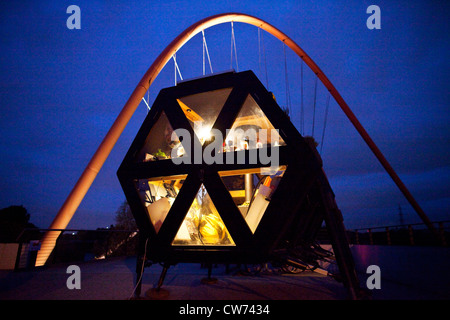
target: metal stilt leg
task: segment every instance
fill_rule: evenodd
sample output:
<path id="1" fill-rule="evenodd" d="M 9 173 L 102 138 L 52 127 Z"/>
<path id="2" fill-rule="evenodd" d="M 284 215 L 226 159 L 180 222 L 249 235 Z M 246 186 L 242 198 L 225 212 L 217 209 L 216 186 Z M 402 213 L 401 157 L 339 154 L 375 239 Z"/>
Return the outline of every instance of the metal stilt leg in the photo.
<path id="1" fill-rule="evenodd" d="M 320 188 L 321 196 L 324 208 L 324 218 L 335 256 L 342 278 L 344 285 L 348 290 L 351 299 L 355 300 L 361 298 L 362 291 L 359 284 L 359 280 L 356 273 L 355 266 L 352 254 L 350 250 L 349 244 L 343 222 L 343 218 L 341 213 L 337 206 L 332 192 L 327 179 L 323 172 L 319 177 Z"/>

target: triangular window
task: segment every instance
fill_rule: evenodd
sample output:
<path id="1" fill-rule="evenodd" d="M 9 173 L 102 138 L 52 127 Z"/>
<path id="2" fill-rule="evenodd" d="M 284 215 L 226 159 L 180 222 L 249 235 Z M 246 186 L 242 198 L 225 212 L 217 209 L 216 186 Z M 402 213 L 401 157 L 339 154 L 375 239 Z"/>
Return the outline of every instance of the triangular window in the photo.
<path id="1" fill-rule="evenodd" d="M 202 184 L 198 191 L 196 196 L 171 245 L 204 245 L 227 246 L 234 246 L 235 244 L 208 193 L 203 184 Z"/>
<path id="2" fill-rule="evenodd" d="M 233 88 L 225 88 L 196 94 L 177 99 L 177 101 L 190 123 L 194 131 L 203 146 L 205 141 L 209 140 L 211 136 L 211 130 L 221 111 L 232 89 Z"/>
<path id="3" fill-rule="evenodd" d="M 236 119 L 232 126 L 227 132 L 225 143 L 225 152 L 260 148 L 271 146 L 276 146 L 285 145 L 284 141 L 275 128 L 258 105 L 251 95 L 248 95 L 236 118 Z"/>
<path id="4" fill-rule="evenodd" d="M 144 179 L 136 179 L 134 182 L 142 203 L 146 209 L 150 220 L 157 234 L 180 190 L 187 175 L 178 175 L 180 176 L 163 177 Z"/>
<path id="5" fill-rule="evenodd" d="M 141 149 L 136 156 L 136 162 L 147 162 L 168 159 L 170 159 L 172 149 L 180 143 L 177 136 L 173 132 L 174 130 L 167 117 L 164 111 L 159 115 L 158 119 L 152 127 L 145 141 L 144 145 Z M 179 150 L 183 150 L 183 148 L 179 148 Z"/>
<path id="6" fill-rule="evenodd" d="M 224 171 L 220 171 L 219 174 L 225 186 L 230 193 L 234 202 L 241 213 L 252 233 L 254 233 L 267 209 L 270 203 L 272 196 L 276 190 L 280 181 L 282 178 L 287 167 L 282 165 L 274 175 L 265 175 L 264 168 Z"/>

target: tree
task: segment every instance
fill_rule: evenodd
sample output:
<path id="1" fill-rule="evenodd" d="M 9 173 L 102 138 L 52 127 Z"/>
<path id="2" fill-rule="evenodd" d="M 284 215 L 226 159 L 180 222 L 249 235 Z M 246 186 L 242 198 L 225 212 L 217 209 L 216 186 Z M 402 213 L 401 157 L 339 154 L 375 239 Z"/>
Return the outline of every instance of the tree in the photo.
<path id="1" fill-rule="evenodd" d="M 125 201 L 124 201 L 117 211 L 116 214 L 115 220 L 116 224 L 114 225 L 115 229 L 130 230 L 137 230 L 137 226 L 135 220 L 133 216 L 130 208 L 127 202 Z"/>
<path id="2" fill-rule="evenodd" d="M 27 211 L 27 209 L 22 206 L 13 205 L 9 207 L 1 209 L 0 212 L 0 242 L 16 242 L 18 237 L 22 232 L 26 228 L 37 228 L 35 225 L 29 222 L 30 215 Z"/>
<path id="3" fill-rule="evenodd" d="M 96 238 L 93 251 L 97 258 L 103 258 L 113 256 L 118 256 L 127 255 L 131 253 L 134 254 L 136 250 L 137 234 L 138 229 L 128 204 L 125 200 L 120 206 L 116 212 L 115 220 L 115 224 L 106 229 L 102 228 L 97 230 L 102 232 L 98 232 Z"/>

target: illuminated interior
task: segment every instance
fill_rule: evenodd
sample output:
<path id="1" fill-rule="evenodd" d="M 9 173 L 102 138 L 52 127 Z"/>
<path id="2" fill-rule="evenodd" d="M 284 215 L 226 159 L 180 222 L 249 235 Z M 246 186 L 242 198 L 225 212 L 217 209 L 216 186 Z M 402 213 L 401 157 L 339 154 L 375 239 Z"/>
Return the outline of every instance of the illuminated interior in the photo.
<path id="1" fill-rule="evenodd" d="M 138 179 L 134 181 L 136 189 L 138 192 L 142 202 L 148 213 L 149 218 L 155 229 L 156 233 L 158 233 L 169 211 L 183 184 L 186 175 L 180 175 L 182 176 L 170 177 L 164 177 L 148 179 Z"/>
<path id="2" fill-rule="evenodd" d="M 219 172 L 221 178 L 252 233 L 256 230 L 287 167 L 282 165 L 276 172 L 264 173 L 264 168 L 258 168 L 223 171 Z M 175 246 L 192 245 L 235 246 L 235 244 L 208 193 L 204 185 L 202 184 L 171 244 Z M 228 152 L 285 145 L 284 141 L 252 96 L 248 94 L 231 128 L 224 133 L 223 144 L 221 152 Z M 211 130 L 231 92 L 233 88 L 225 88 L 186 96 L 176 99 L 177 102 L 193 129 L 202 144 L 210 138 Z M 161 227 L 186 178 L 186 175 L 134 180 L 136 189 L 152 223 L 157 234 Z M 136 162 L 149 162 L 170 159 L 173 148 L 179 146 L 180 142 L 177 136 L 172 134 L 174 129 L 163 110 L 147 135 L 144 145 L 136 155 Z M 177 148 L 177 157 L 184 156 L 184 148 Z"/>
<path id="3" fill-rule="evenodd" d="M 231 195 L 236 205 L 244 218 L 252 233 L 254 233 L 260 222 L 271 200 L 271 198 L 284 174 L 286 166 L 278 167 L 278 171 L 272 175 L 260 175 L 261 168 L 246 170 L 245 169 L 241 170 L 223 171 L 219 172 L 222 181 Z M 246 175 L 251 183 L 245 183 Z"/>
<path id="4" fill-rule="evenodd" d="M 252 149 L 270 146 L 278 146 L 285 145 L 285 142 L 277 132 L 272 124 L 250 94 L 248 95 L 238 114 L 236 119 L 226 137 L 226 142 L 225 151 L 236 151 L 246 149 Z"/>
<path id="5" fill-rule="evenodd" d="M 235 120 L 231 128 L 225 132 L 226 136 L 223 142 L 223 151 L 225 152 L 285 145 L 284 141 L 267 117 L 252 97 L 248 95 Z M 233 88 L 225 88 L 187 96 L 177 99 L 179 105 L 192 127 L 197 136 L 202 144 L 211 138 L 211 130 L 230 93 Z M 136 161 L 141 162 L 145 162 L 170 159 L 172 150 L 181 144 L 177 136 L 173 134 L 174 129 L 163 110 L 159 116 L 149 133 L 143 146 L 136 156 Z M 186 153 L 182 147 L 177 149 L 177 157 L 182 157 Z"/>
<path id="6" fill-rule="evenodd" d="M 188 119 L 195 133 L 203 145 L 205 141 L 210 140 L 210 132 L 232 89 L 233 88 L 225 88 L 192 95 L 186 96 L 177 100 L 184 113 Z"/>
<path id="7" fill-rule="evenodd" d="M 170 159 L 172 149 L 180 143 L 175 134 L 175 139 L 173 139 L 172 134 L 174 130 L 167 117 L 164 111 L 163 111 L 151 129 L 145 141 L 144 145 L 136 157 L 136 161 L 141 162 L 157 161 L 158 160 Z M 182 156 L 182 150 L 178 156 Z"/>
<path id="8" fill-rule="evenodd" d="M 227 246 L 234 246 L 235 244 L 228 231 L 224 223 L 203 184 L 202 184 L 198 191 L 196 196 L 187 214 L 172 243 L 172 245 L 204 245 Z"/>

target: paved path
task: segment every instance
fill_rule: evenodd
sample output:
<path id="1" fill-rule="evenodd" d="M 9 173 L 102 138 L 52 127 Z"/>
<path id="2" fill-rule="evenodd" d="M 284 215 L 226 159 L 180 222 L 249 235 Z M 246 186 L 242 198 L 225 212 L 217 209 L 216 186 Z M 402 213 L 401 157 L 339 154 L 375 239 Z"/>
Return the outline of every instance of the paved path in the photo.
<path id="1" fill-rule="evenodd" d="M 217 300 L 228 299 L 237 300 L 241 299 L 250 300 L 324 300 L 347 299 L 347 292 L 342 284 L 330 278 L 309 272 L 296 275 L 286 275 L 260 274 L 255 276 L 245 275 L 239 275 L 232 267 L 227 275 L 223 264 L 213 268 L 212 274 L 218 281 L 214 284 L 204 284 L 200 281 L 207 276 L 207 268 L 201 268 L 199 264 L 180 264 L 170 268 L 166 276 L 163 287 L 170 294 L 164 299 L 185 300 Z M 19 299 L 32 300 L 36 299 L 55 300 L 126 300 L 133 296 L 135 280 L 135 258 L 125 258 L 79 263 L 81 274 L 81 289 L 67 289 L 66 282 L 70 274 L 66 273 L 67 267 L 71 264 L 46 267 L 27 271 L 0 271 L 0 300 Z M 145 297 L 145 293 L 156 285 L 162 268 L 158 265 L 145 268 L 142 285 L 142 297 Z"/>
<path id="2" fill-rule="evenodd" d="M 200 264 L 180 264 L 170 268 L 163 285 L 168 295 L 163 297 L 167 300 L 346 300 L 348 296 L 347 291 L 342 284 L 329 277 L 310 272 L 295 275 L 285 274 L 275 274 L 243 275 L 237 272 L 237 268 L 231 268 L 229 273 L 225 272 L 225 265 L 220 265 L 214 268 L 212 274 L 218 281 L 213 284 L 203 284 L 201 280 L 207 276 L 207 268 L 200 268 Z M 136 257 L 130 257 L 77 263 L 81 271 L 81 289 L 67 289 L 66 282 L 69 276 L 66 271 L 70 263 L 17 272 L 0 270 L 0 300 L 127 300 L 134 295 Z M 367 266 L 375 264 L 381 267 L 381 290 L 371 290 L 372 300 L 450 300 L 450 248 L 355 246 L 353 252 L 360 278 L 361 287 L 365 287 L 368 276 L 365 272 Z M 145 268 L 142 284 L 142 298 L 156 286 L 162 268 L 158 265 Z"/>

